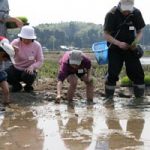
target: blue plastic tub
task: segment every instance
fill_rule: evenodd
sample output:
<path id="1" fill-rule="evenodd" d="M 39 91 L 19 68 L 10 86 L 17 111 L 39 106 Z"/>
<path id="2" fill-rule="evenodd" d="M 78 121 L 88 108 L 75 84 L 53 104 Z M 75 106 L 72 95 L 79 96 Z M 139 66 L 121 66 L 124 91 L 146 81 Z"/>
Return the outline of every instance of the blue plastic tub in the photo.
<path id="1" fill-rule="evenodd" d="M 98 64 L 102 65 L 103 64 L 107 64 L 108 62 L 108 49 L 107 42 L 105 41 L 101 41 L 103 42 L 97 42 L 92 45 L 92 51 L 94 52 L 96 59 L 98 63 Z"/>

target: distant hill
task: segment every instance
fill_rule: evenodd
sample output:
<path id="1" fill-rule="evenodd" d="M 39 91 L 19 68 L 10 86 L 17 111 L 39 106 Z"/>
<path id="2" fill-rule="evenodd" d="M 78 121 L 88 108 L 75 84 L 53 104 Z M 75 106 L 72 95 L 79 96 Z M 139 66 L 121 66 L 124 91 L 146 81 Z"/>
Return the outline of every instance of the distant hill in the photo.
<path id="1" fill-rule="evenodd" d="M 67 47 L 75 47 L 80 49 L 83 48 L 91 48 L 91 46 L 94 42 L 103 41 L 103 25 L 101 24 L 88 23 L 80 22 L 60 22 L 62 23 L 50 24 L 41 24 L 37 26 L 35 26 L 36 36 L 37 34 L 37 40 L 41 43 L 43 47 L 45 47 L 50 50 L 58 50 L 62 48 L 59 46 L 63 45 Z M 148 25 L 144 28 L 143 37 L 141 41 L 142 45 L 150 45 L 150 25 Z M 19 31 L 18 29 L 12 29 L 8 31 L 9 35 L 9 39 L 11 40 L 17 37 L 17 35 Z"/>

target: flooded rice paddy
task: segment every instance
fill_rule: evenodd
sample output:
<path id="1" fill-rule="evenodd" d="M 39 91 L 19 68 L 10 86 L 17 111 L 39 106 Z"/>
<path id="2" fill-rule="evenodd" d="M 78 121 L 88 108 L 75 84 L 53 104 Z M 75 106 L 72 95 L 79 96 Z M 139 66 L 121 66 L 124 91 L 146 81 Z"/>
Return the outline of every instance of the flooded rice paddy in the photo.
<path id="1" fill-rule="evenodd" d="M 114 98 L 114 103 L 108 104 L 104 104 L 102 98 L 95 98 L 94 100 L 95 104 L 91 105 L 87 105 L 84 100 L 76 101 L 74 107 L 69 107 L 66 103 L 56 104 L 53 102 L 46 102 L 39 105 L 22 106 L 17 104 L 12 104 L 11 107 L 7 108 L 5 112 L 0 112 L 0 150 L 150 150 L 150 136 L 149 132 L 150 128 L 150 97 L 146 97 L 144 100 L 136 99 Z"/>

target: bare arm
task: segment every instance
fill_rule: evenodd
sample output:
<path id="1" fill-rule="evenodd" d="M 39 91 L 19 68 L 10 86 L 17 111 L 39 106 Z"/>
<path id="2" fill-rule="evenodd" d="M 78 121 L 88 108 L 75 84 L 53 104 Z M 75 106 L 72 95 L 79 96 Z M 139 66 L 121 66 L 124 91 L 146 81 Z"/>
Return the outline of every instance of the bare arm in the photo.
<path id="1" fill-rule="evenodd" d="M 126 43 L 118 40 L 113 37 L 106 31 L 104 31 L 104 37 L 108 42 L 117 46 L 120 48 L 125 50 L 129 48 L 129 45 Z"/>
<path id="2" fill-rule="evenodd" d="M 142 30 L 141 30 L 137 32 L 136 38 L 138 41 L 138 43 L 141 39 L 143 35 L 143 34 Z"/>
<path id="3" fill-rule="evenodd" d="M 136 37 L 134 41 L 133 41 L 131 45 L 131 49 L 135 48 L 137 44 L 138 44 L 141 39 L 143 35 L 143 34 L 142 30 L 138 30 L 140 31 L 137 31 Z"/>

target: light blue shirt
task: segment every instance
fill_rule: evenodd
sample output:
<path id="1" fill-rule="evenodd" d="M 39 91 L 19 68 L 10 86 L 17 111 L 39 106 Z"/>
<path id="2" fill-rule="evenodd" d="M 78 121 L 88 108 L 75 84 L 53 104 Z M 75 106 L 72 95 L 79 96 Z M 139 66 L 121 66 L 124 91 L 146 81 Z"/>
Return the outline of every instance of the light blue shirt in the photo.
<path id="1" fill-rule="evenodd" d="M 9 7 L 8 0 L 0 0 L 0 11 L 9 12 Z"/>
<path id="2" fill-rule="evenodd" d="M 9 7 L 8 0 L 0 0 L 0 35 L 3 36 L 7 36 L 7 29 L 5 23 L 5 19 L 9 18 L 10 17 L 9 14 Z"/>
<path id="3" fill-rule="evenodd" d="M 5 19 L 9 17 L 9 7 L 8 0 L 0 0 L 0 19 L 4 20 Z"/>

